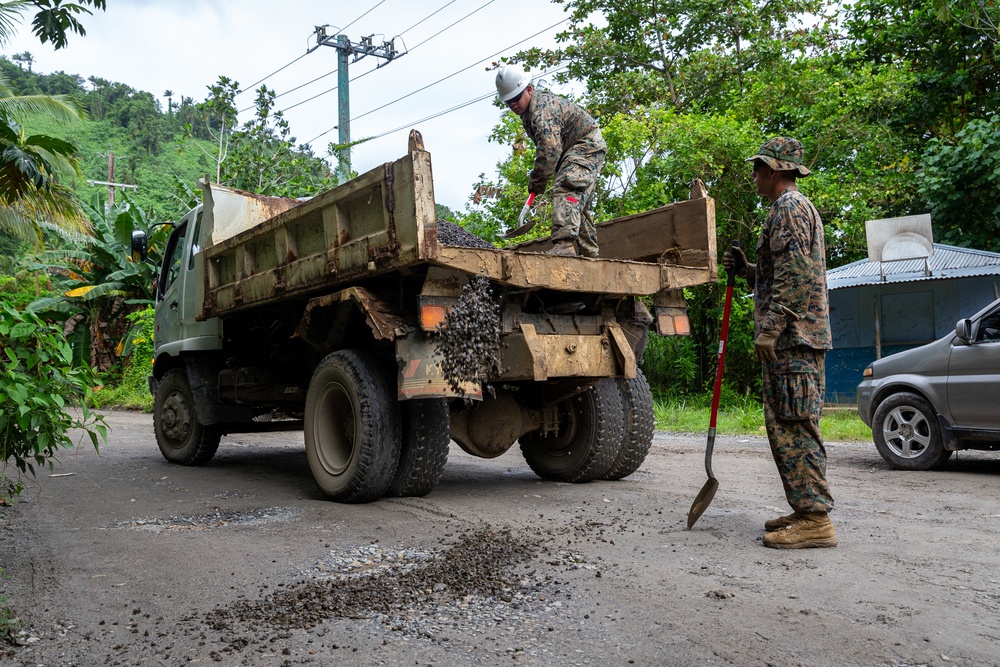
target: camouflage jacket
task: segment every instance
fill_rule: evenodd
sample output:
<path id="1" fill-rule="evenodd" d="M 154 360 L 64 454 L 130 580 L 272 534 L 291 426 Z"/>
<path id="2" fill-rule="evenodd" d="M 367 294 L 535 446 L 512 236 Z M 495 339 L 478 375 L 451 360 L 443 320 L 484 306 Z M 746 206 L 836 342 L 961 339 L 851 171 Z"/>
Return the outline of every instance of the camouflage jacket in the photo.
<path id="1" fill-rule="evenodd" d="M 583 108 L 564 98 L 548 91 L 536 89 L 532 94 L 528 109 L 520 115 L 525 131 L 536 147 L 534 166 L 529 177 L 529 191 L 543 193 L 548 182 L 562 162 L 578 162 L 591 168 L 594 163 L 593 155 L 606 152 L 606 146 L 597 123 Z"/>
<path id="2" fill-rule="evenodd" d="M 815 349 L 832 349 L 826 279 L 824 232 L 819 214 L 813 204 L 794 186 L 790 186 L 772 204 L 763 226 L 757 249 L 758 260 L 755 278 L 755 317 L 756 331 L 780 331 L 777 348 L 782 349 L 802 345 Z"/>

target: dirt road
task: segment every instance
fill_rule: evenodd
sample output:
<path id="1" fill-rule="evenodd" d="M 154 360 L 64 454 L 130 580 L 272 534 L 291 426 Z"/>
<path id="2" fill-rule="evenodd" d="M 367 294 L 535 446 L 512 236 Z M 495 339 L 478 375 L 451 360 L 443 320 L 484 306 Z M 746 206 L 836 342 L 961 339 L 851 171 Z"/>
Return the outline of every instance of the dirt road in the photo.
<path id="1" fill-rule="evenodd" d="M 0 587 L 24 623 L 18 647 L 3 649 L 2 665 L 500 665 L 1000 665 L 1000 455 L 962 453 L 936 474 L 890 471 L 870 444 L 830 443 L 830 478 L 838 505 L 834 515 L 841 546 L 829 550 L 774 551 L 760 543 L 764 519 L 787 511 L 764 438 L 718 438 L 714 463 L 721 490 L 693 531 L 685 530 L 689 505 L 704 482 L 704 434 L 659 434 L 642 470 L 624 481 L 570 485 L 540 482 L 515 449 L 497 459 L 481 461 L 453 448 L 442 484 L 424 499 L 387 499 L 367 505 L 339 505 L 322 500 L 310 477 L 299 433 L 227 437 L 210 465 L 189 469 L 165 463 L 155 446 L 149 414 L 110 413 L 111 436 L 99 457 L 88 447 L 64 454 L 52 477 L 47 471 L 1 519 L 0 561 L 6 576 Z"/>

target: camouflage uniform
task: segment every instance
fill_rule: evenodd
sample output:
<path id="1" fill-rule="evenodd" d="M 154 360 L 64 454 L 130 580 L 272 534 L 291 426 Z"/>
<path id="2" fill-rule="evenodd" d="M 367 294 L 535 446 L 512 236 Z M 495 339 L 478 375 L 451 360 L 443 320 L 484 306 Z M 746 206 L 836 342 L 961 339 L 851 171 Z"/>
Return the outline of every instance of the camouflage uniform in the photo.
<path id="1" fill-rule="evenodd" d="M 794 185 L 785 190 L 773 201 L 758 241 L 754 307 L 756 334 L 766 330 L 780 332 L 775 346 L 777 360 L 763 364 L 763 396 L 765 423 L 771 448 L 789 504 L 799 513 L 830 511 L 834 503 L 826 477 L 826 454 L 819 427 L 824 391 L 824 364 L 826 350 L 832 348 L 827 298 L 824 235 L 821 219 L 815 207 Z"/>
<path id="2" fill-rule="evenodd" d="M 598 177 L 606 155 L 606 146 L 597 123 L 584 109 L 554 93 L 534 89 L 528 109 L 520 116 L 526 133 L 535 144 L 536 152 L 534 167 L 529 175 L 529 191 L 541 194 L 545 190 L 549 179 L 554 175 L 552 198 L 553 202 L 552 240 L 571 240 L 578 243 L 580 255 L 596 257 L 598 253 L 596 231 L 589 209 L 591 205 Z"/>

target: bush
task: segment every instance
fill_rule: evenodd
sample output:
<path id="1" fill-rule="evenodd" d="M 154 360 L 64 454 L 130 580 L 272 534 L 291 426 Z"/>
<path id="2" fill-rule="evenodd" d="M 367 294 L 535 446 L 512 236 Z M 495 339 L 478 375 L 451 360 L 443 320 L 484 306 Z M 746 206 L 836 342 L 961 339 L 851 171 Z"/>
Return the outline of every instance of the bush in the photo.
<path id="1" fill-rule="evenodd" d="M 70 448 L 75 445 L 69 434 L 70 429 L 78 428 L 87 433 L 96 450 L 99 437 L 106 442 L 106 426 L 102 417 L 91 412 L 86 403 L 95 377 L 88 367 L 73 367 L 72 350 L 60 329 L 41 320 L 31 312 L 19 311 L 0 295 L 0 363 L 5 364 L 0 379 L 0 453 L 5 467 L 13 463 L 18 471 L 15 479 L 6 477 L 10 493 L 16 495 L 22 490 L 21 477 L 24 473 L 36 474 L 34 466 L 52 465 L 60 448 Z"/>
<path id="2" fill-rule="evenodd" d="M 151 373 L 151 361 L 154 355 L 153 342 L 154 320 L 154 308 L 151 306 L 130 314 L 126 317 L 132 325 L 118 352 L 122 360 L 117 373 L 108 373 L 105 377 L 105 386 L 95 393 L 94 400 L 96 405 L 141 410 L 147 412 L 152 412 L 153 398 L 149 391 L 148 378 Z"/>
<path id="3" fill-rule="evenodd" d="M 9 303 L 18 310 L 23 310 L 28 304 L 42 296 L 49 296 L 52 292 L 52 284 L 47 274 L 22 271 L 13 276 L 9 275 L 0 275 L 0 295 Z"/>

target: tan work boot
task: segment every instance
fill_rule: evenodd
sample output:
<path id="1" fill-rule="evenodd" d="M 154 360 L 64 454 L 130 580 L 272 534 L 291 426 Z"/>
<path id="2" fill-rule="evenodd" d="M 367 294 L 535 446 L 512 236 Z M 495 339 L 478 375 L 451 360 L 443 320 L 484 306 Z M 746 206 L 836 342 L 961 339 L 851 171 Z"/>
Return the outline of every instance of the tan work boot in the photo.
<path id="1" fill-rule="evenodd" d="M 577 256 L 576 244 L 573 240 L 561 239 L 554 242 L 553 247 L 548 254 L 563 256 Z"/>
<path id="2" fill-rule="evenodd" d="M 765 534 L 763 538 L 763 544 L 769 548 L 790 549 L 835 547 L 838 543 L 834 527 L 826 512 L 802 513 L 799 518 L 789 526 Z"/>
<path id="3" fill-rule="evenodd" d="M 799 517 L 798 511 L 793 513 L 777 518 L 767 520 L 764 525 L 765 531 L 770 532 L 792 525 Z"/>

